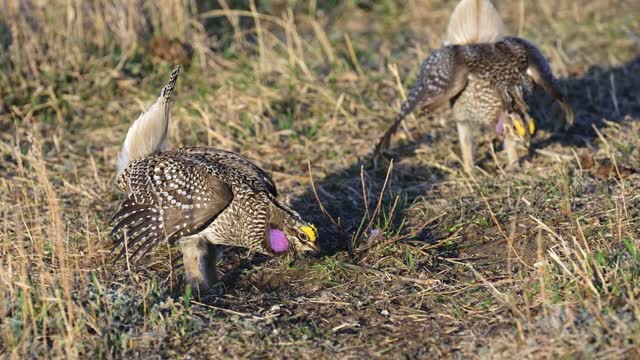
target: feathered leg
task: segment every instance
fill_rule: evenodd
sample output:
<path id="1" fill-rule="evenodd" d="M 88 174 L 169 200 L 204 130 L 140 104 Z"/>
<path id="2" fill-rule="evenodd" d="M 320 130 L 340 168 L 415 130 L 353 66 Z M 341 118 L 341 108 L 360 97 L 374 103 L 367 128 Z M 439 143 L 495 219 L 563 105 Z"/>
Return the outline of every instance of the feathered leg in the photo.
<path id="1" fill-rule="evenodd" d="M 470 175 L 473 171 L 474 166 L 473 153 L 474 153 L 473 132 L 471 125 L 468 121 L 457 121 L 457 127 L 463 163 L 466 173 L 467 171 Z"/>
<path id="2" fill-rule="evenodd" d="M 183 255 L 183 259 L 185 271 L 185 279 L 191 284 L 193 288 L 200 292 L 210 289 L 217 282 L 217 275 L 216 264 L 218 251 L 216 245 L 210 243 L 202 236 L 196 235 L 187 237 L 181 239 L 180 244 L 181 250 Z"/>
<path id="3" fill-rule="evenodd" d="M 507 165 L 506 169 L 509 171 L 517 170 L 519 163 L 519 158 L 517 150 L 517 138 L 512 130 L 507 130 L 505 133 L 504 143 L 504 147 L 506 152 L 507 158 Z"/>

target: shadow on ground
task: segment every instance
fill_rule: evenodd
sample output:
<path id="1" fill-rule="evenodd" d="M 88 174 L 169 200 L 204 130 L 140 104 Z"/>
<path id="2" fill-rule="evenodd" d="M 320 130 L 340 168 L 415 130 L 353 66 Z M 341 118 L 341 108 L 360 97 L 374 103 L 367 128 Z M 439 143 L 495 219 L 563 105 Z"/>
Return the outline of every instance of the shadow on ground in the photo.
<path id="1" fill-rule="evenodd" d="M 342 170 L 327 175 L 325 179 L 315 182 L 315 195 L 312 187 L 291 202 L 292 207 L 300 211 L 303 216 L 316 224 L 320 230 L 320 244 L 324 254 L 331 254 L 341 250 L 349 250 L 354 234 L 360 234 L 368 226 L 382 193 L 381 209 L 368 230 L 379 228 L 391 223 L 391 228 L 398 227 L 404 218 L 403 212 L 419 197 L 429 191 L 432 185 L 441 181 L 446 176 L 441 169 L 425 166 L 394 165 L 385 184 L 389 164 L 385 162 L 374 169 L 367 157 Z M 324 214 L 317 200 L 316 194 L 325 209 Z M 392 213 L 392 218 L 387 217 Z M 334 222 L 339 224 L 339 228 Z"/>

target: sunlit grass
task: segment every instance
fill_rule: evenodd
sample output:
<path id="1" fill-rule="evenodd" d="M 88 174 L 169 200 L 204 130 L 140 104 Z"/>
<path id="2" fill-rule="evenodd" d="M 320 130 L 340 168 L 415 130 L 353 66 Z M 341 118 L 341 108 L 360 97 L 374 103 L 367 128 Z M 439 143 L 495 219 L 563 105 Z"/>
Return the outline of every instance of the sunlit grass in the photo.
<path id="1" fill-rule="evenodd" d="M 0 5 L 0 240 L 0 357 L 103 358 L 138 357 L 245 357 L 394 356 L 529 357 L 638 357 L 640 256 L 638 179 L 640 111 L 635 95 L 638 80 L 638 6 L 624 1 L 521 2 L 495 1 L 510 29 L 538 43 L 565 87 L 583 125 L 582 144 L 550 142 L 550 149 L 582 159 L 593 156 L 597 165 L 533 156 L 518 174 L 501 174 L 492 160 L 483 161 L 484 172 L 471 179 L 460 170 L 455 130 L 444 113 L 410 117 L 394 144 L 399 153 L 392 166 L 385 163 L 374 171 L 365 160 L 417 75 L 419 61 L 442 42 L 447 17 L 455 2 L 441 0 L 320 2 L 306 1 L 219 2 L 206 9 L 199 1 L 5 2 Z M 236 151 L 256 161 L 273 175 L 282 198 L 320 225 L 326 255 L 283 265 L 279 259 L 254 259 L 230 248 L 222 264 L 227 276 L 222 295 L 199 298 L 181 283 L 181 269 L 168 261 L 167 249 L 159 249 L 132 272 L 110 262 L 109 219 L 124 196 L 113 189 L 115 158 L 130 123 L 154 101 L 173 64 L 159 60 L 148 46 L 154 35 L 175 38 L 193 48 L 191 62 L 178 82 L 170 132 L 171 147 L 205 145 Z M 592 122 L 601 127 L 598 133 L 586 134 Z M 478 153 L 490 153 L 484 141 Z"/>

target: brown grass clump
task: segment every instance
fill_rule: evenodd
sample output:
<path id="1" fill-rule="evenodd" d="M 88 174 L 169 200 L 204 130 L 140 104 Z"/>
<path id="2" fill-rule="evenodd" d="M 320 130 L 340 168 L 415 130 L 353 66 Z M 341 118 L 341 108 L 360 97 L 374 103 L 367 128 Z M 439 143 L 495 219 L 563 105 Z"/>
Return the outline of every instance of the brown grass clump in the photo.
<path id="1" fill-rule="evenodd" d="M 190 63 L 191 61 L 193 50 L 189 45 L 176 39 L 170 39 L 165 36 L 156 36 L 151 40 L 147 46 L 148 52 L 154 57 L 165 61 L 171 64 L 179 64 L 186 65 Z"/>
<path id="2" fill-rule="evenodd" d="M 535 141 L 541 152 L 524 156 L 520 173 L 503 173 L 500 146 L 487 135 L 477 154 L 485 154 L 473 179 L 462 172 L 455 131 L 446 112 L 411 117 L 393 145 L 397 158 L 374 169 L 367 160 L 376 140 L 397 110 L 404 91 L 415 79 L 420 61 L 443 41 L 448 17 L 456 1 L 424 0 L 371 2 L 220 1 L 215 4 L 197 1 L 9 1 L 0 2 L 0 245 L 0 358 L 243 357 L 309 358 L 313 357 L 612 358 L 638 358 L 640 254 L 640 175 L 640 103 L 636 100 L 640 81 L 640 6 L 632 1 L 495 1 L 509 33 L 526 37 L 542 47 L 576 111 L 576 127 L 568 133 L 555 132 L 553 108 L 544 103 L 538 116 L 542 128 Z M 171 146 L 203 145 L 241 152 L 271 172 L 285 201 L 320 225 L 323 255 L 287 263 L 228 248 L 222 266 L 225 275 L 216 292 L 196 299 L 181 283 L 180 262 L 171 262 L 166 248 L 157 249 L 138 268 L 109 262 L 108 220 L 123 197 L 112 189 L 116 155 L 130 123 L 154 100 L 173 62 L 192 63 L 177 85 L 170 135 Z"/>

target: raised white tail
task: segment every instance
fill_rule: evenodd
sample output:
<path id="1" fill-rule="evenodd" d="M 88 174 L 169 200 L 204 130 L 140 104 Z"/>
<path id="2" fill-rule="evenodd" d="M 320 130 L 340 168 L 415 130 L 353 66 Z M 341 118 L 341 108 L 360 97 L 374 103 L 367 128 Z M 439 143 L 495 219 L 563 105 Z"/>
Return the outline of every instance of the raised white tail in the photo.
<path id="1" fill-rule="evenodd" d="M 162 90 L 160 96 L 147 112 L 142 113 L 129 129 L 121 150 L 118 156 L 118 162 L 117 173 L 119 174 L 128 166 L 130 162 L 160 151 L 166 151 L 168 145 L 167 141 L 169 120 L 169 113 L 171 98 L 180 69 L 180 65 L 173 68 L 168 84 Z"/>
<path id="2" fill-rule="evenodd" d="M 504 37 L 504 25 L 501 18 L 496 9 L 490 0 L 462 0 L 455 8 L 450 18 L 445 45 L 463 45 L 477 43 L 491 43 L 501 41 Z"/>

